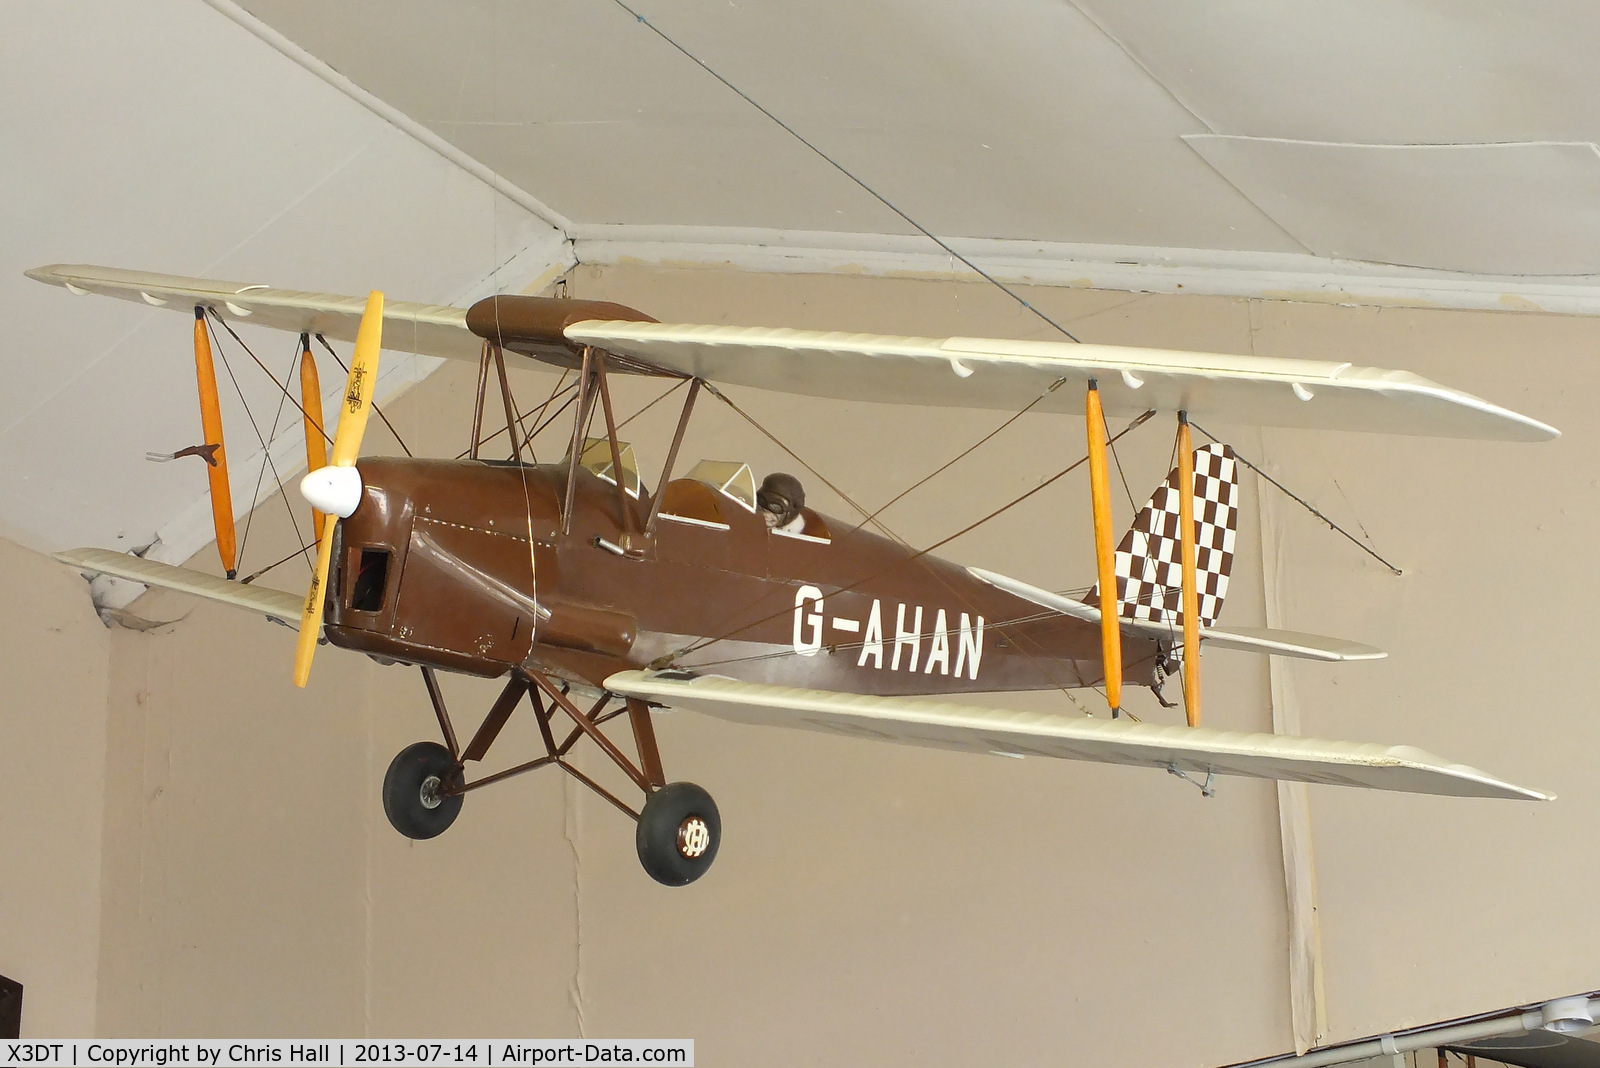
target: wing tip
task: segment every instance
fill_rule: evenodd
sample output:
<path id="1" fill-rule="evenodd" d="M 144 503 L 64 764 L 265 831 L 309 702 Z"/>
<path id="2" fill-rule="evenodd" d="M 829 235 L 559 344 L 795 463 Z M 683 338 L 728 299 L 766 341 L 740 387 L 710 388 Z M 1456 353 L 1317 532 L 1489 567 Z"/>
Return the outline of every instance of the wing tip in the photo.
<path id="1" fill-rule="evenodd" d="M 63 286 L 67 283 L 60 273 L 68 266 L 60 263 L 40 266 L 23 271 L 25 276 L 31 279 L 53 285 Z"/>
<path id="2" fill-rule="evenodd" d="M 73 566 L 85 567 L 90 566 L 87 562 L 94 554 L 111 551 L 92 547 L 79 547 L 56 551 L 49 555 L 59 562 Z"/>

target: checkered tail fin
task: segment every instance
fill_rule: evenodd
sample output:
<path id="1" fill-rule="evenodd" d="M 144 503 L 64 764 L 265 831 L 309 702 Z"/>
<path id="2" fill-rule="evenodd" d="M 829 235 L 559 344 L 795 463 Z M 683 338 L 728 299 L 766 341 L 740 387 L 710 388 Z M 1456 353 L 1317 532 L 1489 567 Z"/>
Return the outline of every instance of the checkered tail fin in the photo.
<path id="1" fill-rule="evenodd" d="M 1122 618 L 1182 626 L 1179 473 L 1175 468 L 1141 511 L 1115 551 L 1114 565 Z M 1201 627 L 1212 627 L 1220 613 L 1227 590 L 1236 540 L 1238 488 L 1236 459 L 1229 445 L 1214 443 L 1195 450 L 1194 457 L 1197 584 Z M 1091 603 L 1099 604 L 1098 585 L 1090 596 Z"/>

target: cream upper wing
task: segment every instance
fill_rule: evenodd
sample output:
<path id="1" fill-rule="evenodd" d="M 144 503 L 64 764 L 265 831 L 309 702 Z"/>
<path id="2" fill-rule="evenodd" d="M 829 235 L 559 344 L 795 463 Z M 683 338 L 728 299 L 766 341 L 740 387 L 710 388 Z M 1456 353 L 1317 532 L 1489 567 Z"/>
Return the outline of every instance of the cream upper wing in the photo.
<path id="1" fill-rule="evenodd" d="M 1553 795 L 1518 786 L 1414 748 L 1152 724 L 951 704 L 923 699 L 872 696 L 776 687 L 711 676 L 688 678 L 628 670 L 609 677 L 604 684 L 611 692 L 698 711 L 737 722 L 789 726 L 969 752 L 1027 756 L 1032 755 L 1169 769 L 1201 776 L 1211 773 L 1443 795 L 1548 801 Z"/>
<path id="2" fill-rule="evenodd" d="M 670 373 L 805 395 L 923 405 L 1018 410 L 1043 395 L 1037 410 L 1079 413 L 1087 381 L 1098 381 L 1104 408 L 1111 415 L 1132 416 L 1149 409 L 1188 412 L 1195 421 L 1536 442 L 1558 436 L 1551 426 L 1407 372 L 1340 363 L 1040 341 L 969 338 L 930 338 L 759 328 L 586 319 L 563 328 L 567 343 L 592 345 Z M 188 312 L 201 303 L 223 318 L 353 342 L 365 299 L 85 265 L 51 265 L 26 272 L 33 279 L 69 288 Z M 384 309 L 385 349 L 449 358 L 478 360 L 483 339 L 468 329 L 465 309 L 391 300 Z"/>
<path id="3" fill-rule="evenodd" d="M 1055 386 L 1035 410 L 1081 413 L 1084 386 L 1096 379 L 1108 414 L 1131 417 L 1149 409 L 1188 412 L 1195 421 L 1497 440 L 1538 441 L 1559 435 L 1543 423 L 1407 372 L 1340 363 L 1054 342 L 967 338 L 928 338 L 761 328 L 584 320 L 565 329 L 568 340 L 594 345 L 667 370 L 708 380 L 816 396 L 923 405 L 1018 410 Z"/>
<path id="4" fill-rule="evenodd" d="M 150 273 L 97 266 L 56 264 L 29 270 L 26 275 L 42 282 L 62 286 L 74 292 L 110 296 L 191 314 L 197 304 L 209 307 L 224 320 L 257 324 L 294 333 L 319 333 L 331 340 L 354 341 L 367 298 L 271 288 L 266 286 Z M 467 329 L 464 308 L 388 300 L 385 305 L 383 331 L 384 348 L 391 351 L 478 361 L 483 341 Z"/>

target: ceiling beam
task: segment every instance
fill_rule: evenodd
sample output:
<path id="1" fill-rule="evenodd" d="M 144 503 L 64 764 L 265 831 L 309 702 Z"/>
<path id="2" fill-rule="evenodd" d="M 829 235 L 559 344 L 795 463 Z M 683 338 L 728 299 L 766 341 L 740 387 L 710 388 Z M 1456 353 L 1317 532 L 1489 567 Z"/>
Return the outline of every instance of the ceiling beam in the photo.
<path id="1" fill-rule="evenodd" d="M 1141 292 L 1210 295 L 1335 304 L 1600 315 L 1600 277 L 1486 276 L 1329 259 L 1303 254 L 1108 246 L 1002 239 L 961 238 L 947 240 L 960 254 L 1003 283 Z M 741 228 L 579 224 L 572 233 L 577 262 L 593 265 L 639 264 L 652 266 L 719 268 L 774 273 L 852 274 L 974 280 L 973 272 L 918 235 L 806 232 Z"/>

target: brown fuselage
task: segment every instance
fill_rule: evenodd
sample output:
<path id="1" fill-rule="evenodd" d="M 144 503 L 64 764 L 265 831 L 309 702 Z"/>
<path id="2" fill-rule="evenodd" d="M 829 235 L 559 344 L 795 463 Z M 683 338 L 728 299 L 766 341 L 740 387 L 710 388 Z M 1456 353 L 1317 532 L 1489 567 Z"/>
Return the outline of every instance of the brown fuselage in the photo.
<path id="1" fill-rule="evenodd" d="M 918 694 L 1045 689 L 1094 685 L 1102 681 L 1099 626 L 1050 613 L 974 578 L 965 569 L 824 516 L 808 513 L 810 536 L 794 537 L 769 530 L 760 515 L 702 484 L 671 484 L 667 499 L 710 501 L 700 520 L 661 513 L 648 537 L 640 536 L 652 508 L 649 494 L 625 498 L 632 515 L 626 524 L 617 487 L 585 468 L 577 468 L 571 529 L 563 534 L 560 513 L 566 493 L 568 466 L 374 458 L 358 464 L 365 489 L 357 511 L 337 524 L 333 574 L 325 609 L 326 635 L 333 644 L 398 661 L 493 678 L 520 666 L 597 688 L 614 671 L 651 666 L 806 688 L 873 694 Z M 1150 683 L 1158 651 L 1151 641 L 1128 637 L 1123 642 L 1124 679 L 1135 684 Z"/>

